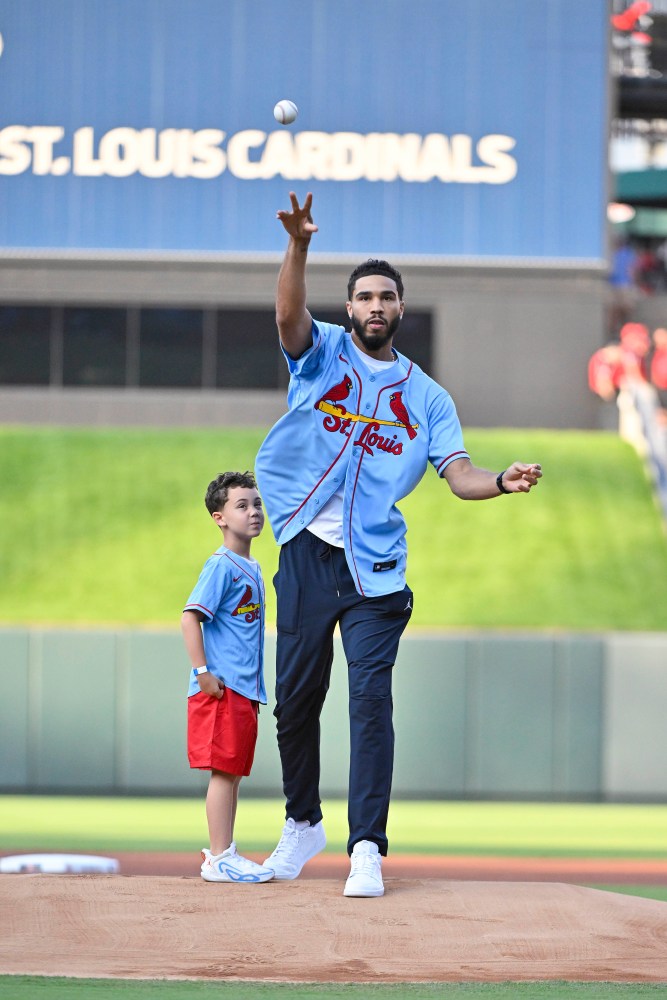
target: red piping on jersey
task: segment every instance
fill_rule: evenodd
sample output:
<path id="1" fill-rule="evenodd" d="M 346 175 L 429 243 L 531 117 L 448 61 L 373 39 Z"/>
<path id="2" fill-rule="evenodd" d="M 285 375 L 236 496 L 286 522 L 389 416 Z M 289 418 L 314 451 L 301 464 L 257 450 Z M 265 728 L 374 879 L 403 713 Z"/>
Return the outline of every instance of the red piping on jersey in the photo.
<path id="1" fill-rule="evenodd" d="M 467 452 L 465 450 L 462 450 L 452 453 L 442 460 L 437 469 L 438 475 L 440 475 L 440 471 L 444 464 L 455 458 L 457 456 L 462 456 L 469 457 Z"/>
<path id="2" fill-rule="evenodd" d="M 183 610 L 188 610 L 192 609 L 199 608 L 211 615 L 212 619 L 215 615 L 215 613 L 211 611 L 211 610 L 200 604 L 188 604 Z"/>
<path id="3" fill-rule="evenodd" d="M 300 511 L 317 490 L 320 485 L 327 477 L 329 473 L 337 463 L 353 437 L 351 432 L 340 451 L 333 461 L 310 492 L 287 520 L 284 525 L 282 530 L 284 531 L 292 520 Z M 357 404 L 357 409 L 359 409 L 361 404 L 362 388 L 361 379 L 353 366 L 351 366 L 354 374 L 359 382 L 359 394 Z"/>
<path id="4" fill-rule="evenodd" d="M 242 565 L 236 562 L 232 557 L 229 552 L 230 551 L 226 551 L 220 554 L 229 559 L 229 561 L 249 577 L 255 584 L 259 590 L 259 585 L 257 580 L 252 574 L 249 570 Z"/>
<path id="5" fill-rule="evenodd" d="M 366 596 L 362 586 L 353 550 L 352 518 L 352 514 L 356 489 L 360 472 L 361 466 L 365 453 L 362 448 L 362 453 L 357 468 L 350 506 L 349 522 L 350 552 L 353 561 L 359 589 L 362 596 Z M 404 377 L 396 382 L 384 387 L 380 389 L 377 395 L 375 407 L 372 417 L 374 418 L 377 414 L 381 395 L 384 391 L 394 388 L 409 379 L 414 362 L 410 362 L 409 368 Z"/>

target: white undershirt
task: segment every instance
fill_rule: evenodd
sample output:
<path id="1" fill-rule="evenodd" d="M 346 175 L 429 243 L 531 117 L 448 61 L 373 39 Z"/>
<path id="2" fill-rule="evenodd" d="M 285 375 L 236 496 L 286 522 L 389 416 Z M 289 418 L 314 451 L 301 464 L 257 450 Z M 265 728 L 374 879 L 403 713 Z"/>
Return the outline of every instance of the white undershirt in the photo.
<path id="1" fill-rule="evenodd" d="M 344 481 L 333 494 L 321 510 L 308 525 L 307 529 L 320 538 L 330 544 L 337 547 L 344 548 L 343 525 L 343 498 L 345 485 Z M 361 351 L 351 339 L 351 345 L 364 366 L 372 372 L 377 373 L 385 370 L 396 364 L 396 359 L 389 361 L 381 361 L 370 356 Z"/>

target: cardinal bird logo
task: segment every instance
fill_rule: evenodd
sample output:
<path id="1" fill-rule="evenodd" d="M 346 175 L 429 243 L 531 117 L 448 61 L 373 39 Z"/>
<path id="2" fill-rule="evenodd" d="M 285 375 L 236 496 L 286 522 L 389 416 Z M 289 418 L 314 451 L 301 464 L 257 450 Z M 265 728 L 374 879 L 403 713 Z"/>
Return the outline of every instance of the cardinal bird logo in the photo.
<path id="1" fill-rule="evenodd" d="M 409 414 L 402 399 L 403 391 L 398 391 L 391 394 L 389 398 L 389 404 L 392 412 L 398 420 L 405 428 L 410 439 L 413 440 L 417 435 L 417 433 L 411 424 Z"/>
<path id="2" fill-rule="evenodd" d="M 243 615 L 246 622 L 251 622 L 255 620 L 259 617 L 259 611 L 260 607 L 259 603 L 251 603 L 252 597 L 252 587 L 247 585 L 242 597 L 234 611 L 231 613 L 234 617 Z"/>
<path id="3" fill-rule="evenodd" d="M 326 401 L 335 404 L 340 411 L 345 413 L 345 407 L 338 405 L 342 400 L 346 399 L 349 395 L 353 385 L 351 378 L 346 374 L 343 380 L 333 386 L 325 392 L 315 405 L 316 410 L 319 406 L 319 403 Z"/>

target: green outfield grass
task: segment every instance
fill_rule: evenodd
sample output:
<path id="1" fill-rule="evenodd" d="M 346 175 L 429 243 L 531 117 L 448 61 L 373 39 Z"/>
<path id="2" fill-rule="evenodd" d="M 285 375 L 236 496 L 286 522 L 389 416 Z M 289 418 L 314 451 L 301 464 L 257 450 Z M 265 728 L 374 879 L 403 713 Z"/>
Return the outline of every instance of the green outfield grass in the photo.
<path id="1" fill-rule="evenodd" d="M 518 628 L 667 630 L 667 540 L 639 457 L 613 434 L 506 430 L 467 431 L 465 441 L 476 463 L 497 471 L 516 458 L 542 462 L 546 478 L 530 496 L 502 497 L 486 503 L 464 503 L 453 496 L 431 469 L 415 492 L 401 504 L 409 524 L 409 580 L 416 596 L 411 628 Z M 183 604 L 206 557 L 221 541 L 202 503 L 206 485 L 220 470 L 252 468 L 264 430 L 178 431 L 38 429 L 0 428 L 0 620 L 6 623 L 162 624 L 176 627 Z M 268 622 L 275 618 L 271 579 L 277 563 L 277 551 L 269 527 L 253 547 L 268 580 Z"/>
<path id="2" fill-rule="evenodd" d="M 5 1000 L 82 1000 L 89 997 L 95 1000 L 175 1000 L 211 1000 L 215 997 L 225 1000 L 346 1000 L 495 1000 L 607 1000 L 632 1000 L 636 998 L 655 998 L 667 996 L 667 987 L 661 984 L 629 984 L 552 982 L 465 984 L 456 983 L 371 985 L 333 984 L 292 984 L 101 980 L 75 980 L 62 978 L 16 977 L 0 976 L 0 992 Z"/>
<path id="3" fill-rule="evenodd" d="M 645 858 L 667 858 L 667 805 L 645 805 L 490 802 L 392 802 L 388 831 L 393 853 L 453 854 L 562 857 L 575 856 Z M 196 799 L 88 798 L 34 796 L 1 796 L 0 801 L 0 849 L 71 851 L 197 851 L 207 840 L 203 800 Z M 247 851 L 272 850 L 283 824 L 284 801 L 244 798 L 242 793 L 236 827 L 236 840 Z M 346 802 L 331 800 L 324 803 L 329 851 L 344 852 L 347 838 Z"/>
<path id="4" fill-rule="evenodd" d="M 595 885 L 588 884 L 590 887 L 605 891 L 610 891 L 618 893 L 655 899 L 662 901 L 667 902 L 667 886 L 640 885 L 594 884 Z"/>

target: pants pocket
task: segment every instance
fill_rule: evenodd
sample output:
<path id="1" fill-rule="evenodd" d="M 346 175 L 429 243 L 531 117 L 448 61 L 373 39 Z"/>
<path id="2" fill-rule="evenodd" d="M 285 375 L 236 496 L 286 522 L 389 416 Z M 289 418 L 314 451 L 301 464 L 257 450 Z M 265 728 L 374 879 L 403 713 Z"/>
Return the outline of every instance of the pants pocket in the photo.
<path id="1" fill-rule="evenodd" d="M 295 579 L 286 579 L 279 571 L 273 579 L 277 597 L 277 606 L 276 623 L 277 631 L 289 635 L 295 635 L 299 634 L 302 605 L 302 587 L 299 581 Z"/>

